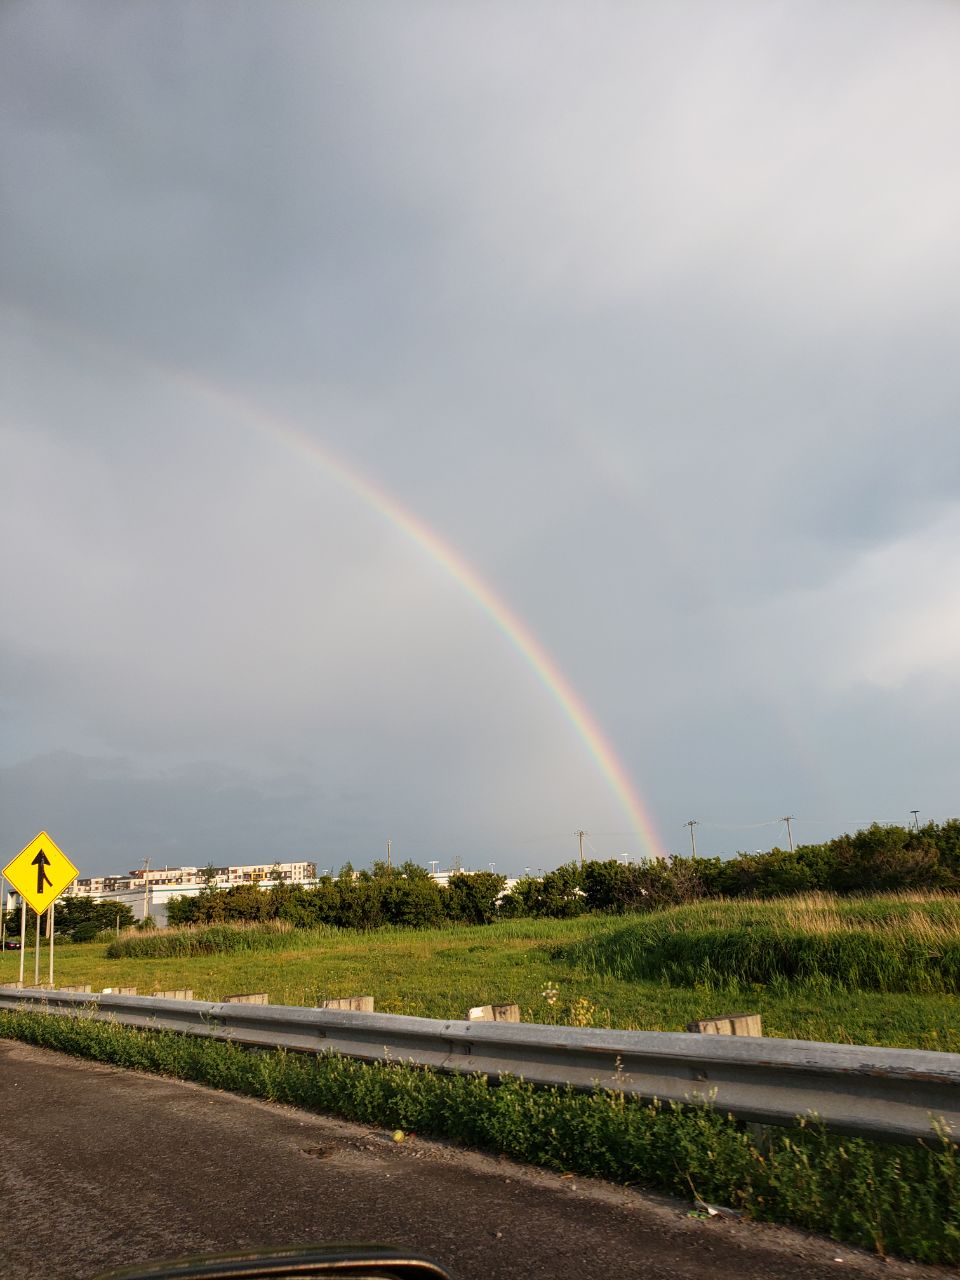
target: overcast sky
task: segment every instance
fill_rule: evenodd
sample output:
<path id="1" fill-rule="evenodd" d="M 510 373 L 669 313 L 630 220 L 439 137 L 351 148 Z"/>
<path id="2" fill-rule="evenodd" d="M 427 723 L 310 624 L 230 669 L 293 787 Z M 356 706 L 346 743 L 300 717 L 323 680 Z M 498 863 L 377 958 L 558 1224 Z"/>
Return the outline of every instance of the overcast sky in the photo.
<path id="1" fill-rule="evenodd" d="M 0 13 L 0 832 L 5 859 L 45 827 L 87 874 L 162 864 L 316 858 L 323 868 L 393 854 L 514 872 L 568 861 L 584 828 L 588 853 L 650 852 L 585 742 L 524 658 L 460 582 L 301 442 L 297 432 L 376 486 L 460 556 L 539 640 L 603 730 L 667 850 L 686 850 L 691 817 L 702 853 L 785 844 L 784 814 L 804 841 L 868 823 L 957 815 L 960 659 L 960 7 L 949 1 L 549 3 L 31 2 L 6 0 Z"/>

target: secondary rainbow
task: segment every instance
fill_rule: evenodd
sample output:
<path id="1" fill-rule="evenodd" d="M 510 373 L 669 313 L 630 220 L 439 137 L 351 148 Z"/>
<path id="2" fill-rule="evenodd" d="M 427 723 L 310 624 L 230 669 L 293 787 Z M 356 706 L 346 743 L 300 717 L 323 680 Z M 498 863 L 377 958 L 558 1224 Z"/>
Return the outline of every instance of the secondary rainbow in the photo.
<path id="1" fill-rule="evenodd" d="M 355 469 L 296 424 L 192 372 L 168 367 L 165 371 L 228 414 L 279 439 L 320 466 L 339 483 L 371 507 L 453 577 L 463 590 L 488 614 L 552 696 L 585 745 L 623 809 L 642 846 L 644 856 L 665 857 L 659 836 L 618 756 L 589 709 L 536 636 L 496 592 L 456 550 L 421 519 L 375 482 Z"/>

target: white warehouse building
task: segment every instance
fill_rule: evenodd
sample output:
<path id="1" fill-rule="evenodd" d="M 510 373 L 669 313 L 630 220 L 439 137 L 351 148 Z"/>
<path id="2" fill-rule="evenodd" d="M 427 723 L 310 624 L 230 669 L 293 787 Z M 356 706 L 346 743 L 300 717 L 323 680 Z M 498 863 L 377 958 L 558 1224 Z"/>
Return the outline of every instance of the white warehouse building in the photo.
<path id="1" fill-rule="evenodd" d="M 124 875 L 96 877 L 78 877 L 65 891 L 63 896 L 90 897 L 99 902 L 118 902 L 130 907 L 136 920 L 151 917 L 159 928 L 167 925 L 167 907 L 171 898 L 177 896 L 196 896 L 207 886 L 224 889 L 244 884 L 254 884 L 264 889 L 272 888 L 275 872 L 279 872 L 279 883 L 310 884 L 316 880 L 316 862 L 292 862 L 220 867 L 210 868 L 184 867 L 168 867 L 130 871 Z"/>

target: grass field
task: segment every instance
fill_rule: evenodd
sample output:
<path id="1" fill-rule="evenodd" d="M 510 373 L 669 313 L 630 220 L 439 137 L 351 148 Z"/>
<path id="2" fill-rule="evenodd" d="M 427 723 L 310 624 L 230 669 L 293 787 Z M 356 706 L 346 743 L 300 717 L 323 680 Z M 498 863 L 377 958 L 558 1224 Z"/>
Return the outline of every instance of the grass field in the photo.
<path id="1" fill-rule="evenodd" d="M 781 925 L 788 934 L 806 924 L 806 932 L 827 940 L 873 932 L 887 940 L 887 953 L 899 938 L 910 951 L 919 936 L 922 956 L 935 956 L 960 928 L 960 905 L 953 899 L 913 896 L 841 901 L 823 898 L 760 903 L 713 903 L 638 916 L 513 921 L 484 926 L 422 931 L 391 929 L 370 933 L 330 930 L 273 932 L 270 948 L 194 956 L 108 958 L 105 943 L 58 944 L 55 975 L 58 984 L 90 983 L 94 990 L 132 984 L 142 993 L 188 986 L 199 999 L 218 999 L 237 992 L 266 991 L 271 1002 L 313 1006 L 322 997 L 373 994 L 379 1011 L 461 1019 L 472 1004 L 518 1002 L 525 1020 L 677 1031 L 692 1019 L 746 1011 L 762 1013 L 765 1034 L 802 1039 L 960 1051 L 960 1003 L 954 991 L 844 989 L 836 975 L 777 976 L 767 983 L 745 979 L 733 964 L 659 976 L 637 973 L 637 944 L 670 936 L 686 938 L 694 954 L 705 936 L 719 934 L 714 960 L 724 937 L 760 935 Z M 0 953 L 0 982 L 17 979 L 18 956 Z M 33 956 L 27 952 L 26 977 L 32 980 Z M 543 994 L 552 985 L 558 992 L 553 1002 Z M 45 977 L 47 954 L 43 951 L 41 973 Z"/>

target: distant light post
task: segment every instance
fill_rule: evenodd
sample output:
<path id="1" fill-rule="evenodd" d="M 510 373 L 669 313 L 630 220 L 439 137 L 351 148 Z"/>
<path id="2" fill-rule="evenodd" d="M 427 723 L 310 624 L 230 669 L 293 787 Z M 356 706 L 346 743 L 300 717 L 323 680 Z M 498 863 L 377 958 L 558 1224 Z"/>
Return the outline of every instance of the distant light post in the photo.
<path id="1" fill-rule="evenodd" d="M 914 818 L 916 832 L 919 834 L 919 828 L 918 815 L 919 811 L 917 809 L 913 809 L 910 811 Z"/>
<path id="2" fill-rule="evenodd" d="M 692 855 L 692 859 L 696 860 L 697 855 L 694 829 L 696 825 L 699 825 L 698 820 L 690 819 L 685 825 L 690 829 L 690 835 Z"/>

